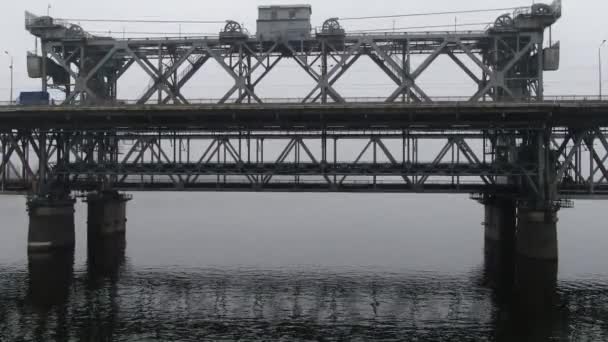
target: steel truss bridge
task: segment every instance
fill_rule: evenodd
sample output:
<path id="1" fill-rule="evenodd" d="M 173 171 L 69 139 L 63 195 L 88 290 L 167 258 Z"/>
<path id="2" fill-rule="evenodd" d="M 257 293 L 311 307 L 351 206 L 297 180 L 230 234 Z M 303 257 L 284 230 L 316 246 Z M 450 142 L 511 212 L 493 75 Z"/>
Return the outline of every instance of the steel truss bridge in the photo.
<path id="1" fill-rule="evenodd" d="M 100 187 L 127 190 L 283 191 L 448 192 L 499 194 L 536 202 L 557 204 L 561 198 L 608 195 L 608 145 L 606 137 L 608 103 L 599 101 L 546 100 L 543 88 L 543 72 L 558 69 L 560 44 L 546 43 L 544 32 L 562 16 L 559 1 L 553 6 L 538 5 L 501 16 L 485 31 L 347 34 L 336 22 L 310 38 L 299 41 L 260 41 L 248 35 L 231 21 L 217 37 L 195 37 L 128 39 L 94 36 L 77 26 L 47 17 L 26 16 L 26 28 L 41 41 L 42 56 L 30 56 L 33 65 L 39 62 L 40 70 L 28 70 L 32 76 L 41 78 L 42 90 L 59 89 L 66 95 L 62 105 L 54 106 L 9 106 L 0 108 L 1 180 L 3 190 L 45 193 L 60 189 L 90 191 Z M 448 56 L 478 87 L 463 101 L 436 102 L 416 81 L 441 55 Z M 349 102 L 334 86 L 361 58 L 368 58 L 396 84 L 383 100 Z M 265 102 L 256 92 L 278 63 L 290 58 L 312 78 L 311 91 L 302 95 L 300 103 Z M 218 103 L 193 104 L 180 91 L 212 59 L 235 81 Z M 120 81 L 126 71 L 139 66 L 150 78 L 150 83 L 142 87 L 141 96 L 130 102 L 117 98 Z"/>
<path id="2" fill-rule="evenodd" d="M 30 191 L 59 184 L 73 190 L 90 191 L 103 185 L 122 190 L 397 192 L 440 192 L 500 194 L 521 198 L 562 198 L 599 197 L 608 195 L 608 102 L 516 103 L 480 103 L 453 104 L 345 104 L 189 105 L 12 107 L 0 108 L 0 125 L 14 128 L 2 132 L 0 139 L 3 157 L 0 167 L 2 189 L 9 191 Z"/>

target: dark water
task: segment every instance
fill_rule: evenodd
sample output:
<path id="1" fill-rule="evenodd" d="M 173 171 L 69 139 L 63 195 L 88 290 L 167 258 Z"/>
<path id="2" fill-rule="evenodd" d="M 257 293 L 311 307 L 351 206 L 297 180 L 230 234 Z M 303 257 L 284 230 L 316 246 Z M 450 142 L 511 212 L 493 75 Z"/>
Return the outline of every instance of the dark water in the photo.
<path id="1" fill-rule="evenodd" d="M 1 232 L 0 247 L 0 341 L 233 341 L 277 340 L 282 341 L 608 341 L 608 226 L 608 213 L 603 202 L 577 202 L 577 208 L 560 212 L 560 266 L 518 261 L 516 269 L 500 264 L 505 261 L 483 252 L 482 207 L 462 196 L 251 194 L 140 194 L 130 203 L 127 239 L 100 242 L 87 251 L 85 206 L 77 206 L 77 251 L 48 258 L 27 258 L 26 249 L 27 222 L 22 198 L 0 197 Z"/>

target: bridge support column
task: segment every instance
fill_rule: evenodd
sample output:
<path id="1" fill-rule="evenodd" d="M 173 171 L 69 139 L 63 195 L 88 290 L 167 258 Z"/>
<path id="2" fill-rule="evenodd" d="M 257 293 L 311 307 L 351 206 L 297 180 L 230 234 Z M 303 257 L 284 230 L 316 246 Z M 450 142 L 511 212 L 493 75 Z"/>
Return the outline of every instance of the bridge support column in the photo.
<path id="1" fill-rule="evenodd" d="M 487 275 L 499 283 L 508 282 L 513 278 L 513 261 L 516 225 L 516 208 L 515 201 L 511 199 L 497 198 L 487 198 L 482 201 L 485 207 L 484 233 L 485 237 L 484 252 L 484 262 Z"/>
<path id="2" fill-rule="evenodd" d="M 28 246 L 29 253 L 45 252 L 63 249 L 73 249 L 75 245 L 75 239 L 74 208 L 75 200 L 71 198 L 36 197 L 27 201 L 27 206 L 29 217 Z"/>
<path id="3" fill-rule="evenodd" d="M 484 224 L 485 228 L 485 237 L 486 243 L 494 244 L 498 243 L 503 247 L 509 248 L 513 246 L 515 238 L 516 218 L 516 206 L 515 201 L 508 199 L 493 199 L 485 203 L 485 220 Z"/>
<path id="4" fill-rule="evenodd" d="M 88 203 L 88 237 L 89 241 L 98 237 L 107 237 L 115 235 L 124 235 L 126 232 L 126 203 L 130 200 L 129 196 L 113 191 L 105 191 L 101 192 L 91 193 L 87 196 L 86 202 Z"/>
<path id="5" fill-rule="evenodd" d="M 554 261 L 558 261 L 557 216 L 557 211 L 554 209 L 548 209 L 542 210 L 525 207 L 518 208 L 518 224 L 516 240 L 516 249 L 518 254 L 522 256 L 534 259 Z"/>

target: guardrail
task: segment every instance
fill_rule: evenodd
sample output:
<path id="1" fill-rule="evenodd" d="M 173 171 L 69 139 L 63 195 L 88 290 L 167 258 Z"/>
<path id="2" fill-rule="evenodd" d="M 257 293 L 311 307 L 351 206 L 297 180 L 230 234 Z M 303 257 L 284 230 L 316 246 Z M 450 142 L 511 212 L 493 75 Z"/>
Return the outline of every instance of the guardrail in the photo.
<path id="1" fill-rule="evenodd" d="M 497 101 L 479 101 L 479 103 L 548 103 L 575 102 L 608 102 L 608 96 L 586 95 L 554 95 L 550 96 L 545 96 L 543 100 L 538 100 L 534 98 L 520 98 Z M 390 103 L 399 104 L 430 104 L 434 103 L 457 104 L 471 104 L 470 97 L 460 96 L 446 96 L 444 97 L 431 97 L 431 102 L 426 102 L 418 103 L 409 101 L 396 101 Z M 351 103 L 387 104 L 386 98 L 382 97 L 348 97 L 344 99 L 346 104 Z M 303 98 L 262 98 L 262 104 L 306 104 Z M 126 99 L 119 99 L 114 101 L 100 102 L 91 105 L 108 106 L 141 105 L 138 100 Z M 208 98 L 210 99 L 187 99 L 188 103 L 183 105 L 215 105 L 220 104 L 220 99 Z M 27 105 L 21 105 L 14 101 L 0 101 L 0 106 L 5 107 L 21 107 Z M 62 106 L 59 101 L 54 104 L 49 104 L 50 107 Z M 158 105 L 152 100 L 142 105 Z M 241 105 L 254 105 L 259 104 L 254 102 L 250 103 L 242 102 Z M 168 106 L 177 106 L 181 104 L 173 104 L 169 103 Z M 231 101 L 224 104 L 236 104 Z M 78 104 L 68 105 L 71 106 L 77 106 Z M 41 105 L 35 105 L 37 108 Z"/>

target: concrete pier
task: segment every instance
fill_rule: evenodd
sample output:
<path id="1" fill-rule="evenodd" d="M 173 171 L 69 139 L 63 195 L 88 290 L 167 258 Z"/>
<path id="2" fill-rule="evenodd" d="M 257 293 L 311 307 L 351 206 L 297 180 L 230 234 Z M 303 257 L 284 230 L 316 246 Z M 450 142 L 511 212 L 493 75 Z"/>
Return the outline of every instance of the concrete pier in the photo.
<path id="1" fill-rule="evenodd" d="M 61 199 L 41 197 L 29 199 L 27 204 L 29 219 L 28 244 L 28 251 L 32 253 L 63 249 L 74 249 L 75 243 L 74 204 L 76 200 L 69 198 Z"/>
<path id="2" fill-rule="evenodd" d="M 487 198 L 483 201 L 485 209 L 484 234 L 485 238 L 484 247 L 484 255 L 486 280 L 488 285 L 498 291 L 504 287 L 504 284 L 511 284 L 513 280 L 514 265 L 513 260 L 515 244 L 516 218 L 516 204 L 513 199 L 493 198 Z"/>
<path id="3" fill-rule="evenodd" d="M 104 191 L 88 194 L 86 201 L 88 204 L 88 233 L 89 239 L 96 237 L 108 237 L 108 236 L 125 234 L 126 230 L 126 203 L 131 199 L 128 195 L 121 194 L 115 191 Z"/>
<path id="4" fill-rule="evenodd" d="M 514 200 L 508 199 L 494 199 L 485 204 L 485 219 L 484 223 L 485 231 L 485 239 L 487 243 L 499 243 L 503 247 L 507 248 L 513 246 L 515 238 L 516 222 L 516 205 Z"/>
<path id="5" fill-rule="evenodd" d="M 558 261 L 557 216 L 557 212 L 551 209 L 541 210 L 525 208 L 520 207 L 518 211 L 518 225 L 516 237 L 516 249 L 518 254 L 522 256 L 534 259 L 553 261 Z"/>

